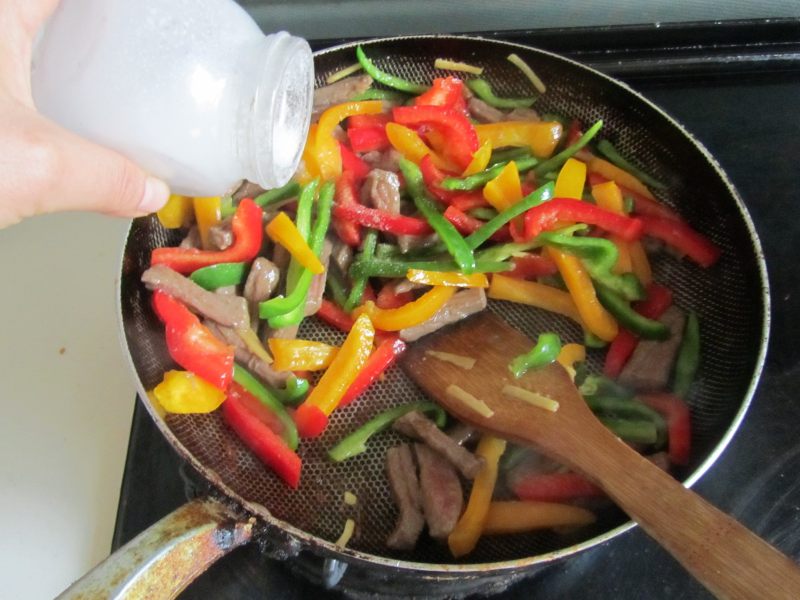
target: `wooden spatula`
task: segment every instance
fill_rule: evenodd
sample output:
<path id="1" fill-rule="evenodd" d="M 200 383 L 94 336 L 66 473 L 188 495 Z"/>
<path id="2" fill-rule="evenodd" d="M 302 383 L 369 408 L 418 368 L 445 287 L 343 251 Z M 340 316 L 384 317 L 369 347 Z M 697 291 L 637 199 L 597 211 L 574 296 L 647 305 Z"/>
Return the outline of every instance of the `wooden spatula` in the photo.
<path id="1" fill-rule="evenodd" d="M 564 369 L 558 363 L 530 372 L 517 381 L 507 368 L 513 358 L 531 349 L 534 342 L 496 316 L 485 312 L 439 332 L 428 336 L 409 348 L 401 367 L 418 385 L 456 417 L 481 429 L 513 442 L 530 445 L 553 458 L 583 473 L 602 487 L 621 508 L 715 595 L 722 598 L 800 598 L 800 571 L 793 561 L 631 449 L 613 434 L 592 414 Z M 516 385 L 556 400 L 561 404 L 555 413 L 502 393 L 504 385 Z M 494 413 L 489 417 L 483 416 L 445 390 L 453 384 L 484 402 Z M 478 359 L 473 369 L 465 369 L 427 354 L 430 349 Z"/>

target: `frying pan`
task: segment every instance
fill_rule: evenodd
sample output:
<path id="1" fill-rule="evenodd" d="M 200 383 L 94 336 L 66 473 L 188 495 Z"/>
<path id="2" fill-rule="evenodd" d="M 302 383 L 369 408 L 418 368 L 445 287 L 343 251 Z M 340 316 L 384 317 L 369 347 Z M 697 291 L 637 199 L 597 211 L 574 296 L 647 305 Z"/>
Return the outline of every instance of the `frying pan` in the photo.
<path id="1" fill-rule="evenodd" d="M 262 465 L 226 427 L 219 415 L 165 415 L 147 394 L 173 365 L 165 347 L 163 327 L 150 309 L 150 294 L 139 280 L 154 247 L 177 244 L 181 234 L 163 229 L 153 216 L 133 220 L 124 250 L 119 291 L 122 342 L 129 354 L 140 398 L 160 430 L 176 451 L 215 487 L 214 497 L 192 501 L 139 536 L 66 591 L 63 597 L 74 597 L 88 590 L 104 597 L 172 597 L 217 558 L 239 545 L 257 537 L 279 557 L 309 556 L 323 564 L 322 580 L 355 593 L 437 597 L 495 592 L 555 561 L 613 538 L 634 526 L 622 512 L 612 507 L 600 512 L 596 525 L 570 534 L 541 533 L 484 538 L 472 554 L 456 563 L 442 545 L 423 539 L 412 552 L 392 552 L 384 543 L 396 516 L 383 470 L 385 451 L 401 439 L 390 431 L 376 438 L 363 455 L 336 466 L 325 457 L 333 443 L 372 415 L 391 406 L 419 399 L 422 393 L 396 368 L 350 407 L 333 413 L 328 430 L 320 439 L 300 446 L 304 472 L 299 490 L 292 491 Z M 747 210 L 725 174 L 707 151 L 672 119 L 628 87 L 592 69 L 550 53 L 515 44 L 462 36 L 413 36 L 362 42 L 366 52 L 380 68 L 414 81 L 429 82 L 435 75 L 433 59 L 443 57 L 485 66 L 484 76 L 500 96 L 529 95 L 528 82 L 505 58 L 513 51 L 529 64 L 549 87 L 536 106 L 541 113 L 559 113 L 588 123 L 603 118 L 602 136 L 669 186 L 661 198 L 723 249 L 722 259 L 712 269 L 702 269 L 662 251 L 652 258 L 655 277 L 673 290 L 676 304 L 697 311 L 703 332 L 702 363 L 690 401 L 693 423 L 691 464 L 675 474 L 689 487 L 717 460 L 744 417 L 763 365 L 769 326 L 769 294 L 762 250 Z M 566 340 L 582 340 L 581 330 L 565 319 L 528 307 L 491 301 L 489 307 L 530 337 L 544 330 L 555 330 Z M 316 53 L 317 83 L 355 61 L 354 43 Z M 299 336 L 339 344 L 343 335 L 312 318 L 304 322 Z M 348 516 L 357 520 L 357 532 L 347 549 L 334 545 Z M 348 490 L 360 499 L 356 507 L 346 506 L 341 499 Z M 600 358 L 590 355 L 589 366 L 598 371 Z"/>

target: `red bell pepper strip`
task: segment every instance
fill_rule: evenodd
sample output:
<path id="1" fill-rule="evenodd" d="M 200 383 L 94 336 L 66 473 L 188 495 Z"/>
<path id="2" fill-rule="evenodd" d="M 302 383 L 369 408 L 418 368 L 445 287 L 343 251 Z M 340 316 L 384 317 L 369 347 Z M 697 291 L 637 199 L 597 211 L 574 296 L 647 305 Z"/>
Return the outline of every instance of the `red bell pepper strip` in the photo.
<path id="1" fill-rule="evenodd" d="M 580 498 L 605 496 L 605 492 L 601 488 L 589 481 L 582 475 L 570 472 L 564 473 L 534 473 L 516 478 L 511 484 L 511 490 L 519 498 L 523 500 L 562 503 Z"/>
<path id="2" fill-rule="evenodd" d="M 397 308 L 413 300 L 414 296 L 410 291 L 401 293 L 397 293 L 397 284 L 394 282 L 389 282 L 383 286 L 377 296 L 375 302 L 378 307 L 382 309 L 388 309 Z M 369 300 L 365 298 L 365 301 Z"/>
<path id="3" fill-rule="evenodd" d="M 371 170 L 371 168 L 365 161 L 360 158 L 347 146 L 340 142 L 340 151 L 342 162 L 342 166 L 343 172 L 351 172 L 356 180 L 360 180 L 365 178 Z"/>
<path id="4" fill-rule="evenodd" d="M 555 275 L 558 273 L 558 269 L 554 262 L 548 258 L 537 254 L 528 254 L 524 256 L 516 256 L 511 259 L 513 265 L 513 269 L 503 274 L 520 279 L 535 279 L 535 278 Z"/>
<path id="5" fill-rule="evenodd" d="M 683 466 L 688 465 L 691 447 L 691 420 L 690 411 L 686 403 L 678 396 L 667 393 L 652 393 L 639 396 L 639 400 L 663 416 L 667 424 L 668 442 L 668 454 L 671 463 Z"/>
<path id="6" fill-rule="evenodd" d="M 424 235 L 433 231 L 429 224 L 423 219 L 396 214 L 358 204 L 336 204 L 332 213 L 339 219 L 397 235 Z"/>
<path id="7" fill-rule="evenodd" d="M 633 241 L 638 239 L 642 232 L 642 224 L 639 219 L 627 217 L 601 208 L 588 202 L 566 198 L 556 198 L 532 208 L 525 213 L 525 239 L 529 241 L 558 222 L 578 222 L 596 226 L 618 236 L 625 241 Z"/>
<path id="8" fill-rule="evenodd" d="M 463 83 L 459 78 L 452 77 L 438 78 L 434 79 L 431 87 L 425 92 L 415 98 L 414 103 L 415 106 L 441 106 L 451 108 L 465 113 L 467 109 L 463 93 Z"/>
<path id="9" fill-rule="evenodd" d="M 623 186 L 618 185 L 623 196 L 631 198 L 633 202 L 633 213 L 640 215 L 647 215 L 677 220 L 681 220 L 680 216 L 668 206 Z M 587 174 L 587 181 L 590 187 L 604 183 L 610 180 L 595 172 L 591 172 Z"/>
<path id="10" fill-rule="evenodd" d="M 376 114 L 359 114 L 348 117 L 347 122 L 347 129 L 352 130 L 364 128 L 370 128 L 377 127 L 384 128 L 390 120 L 390 115 L 383 113 L 378 113 Z"/>
<path id="11" fill-rule="evenodd" d="M 423 180 L 430 193 L 437 199 L 448 204 L 454 198 L 462 194 L 461 192 L 449 191 L 442 188 L 441 183 L 448 175 L 441 171 L 434 163 L 429 153 L 421 159 L 419 165 L 420 171 L 422 172 Z"/>
<path id="12" fill-rule="evenodd" d="M 349 332 L 354 323 L 354 319 L 347 313 L 330 300 L 323 299 L 316 315 L 329 325 L 344 332 Z"/>
<path id="13" fill-rule="evenodd" d="M 474 153 L 479 147 L 478 136 L 473 126 L 464 113 L 456 109 L 439 106 L 403 106 L 394 108 L 392 112 L 393 120 L 399 124 L 411 127 L 429 126 L 437 130 L 448 141 L 446 157 L 456 164 L 461 170 L 465 169 L 470 162 Z"/>
<path id="14" fill-rule="evenodd" d="M 227 390 L 233 377 L 234 355 L 234 347 L 225 344 L 213 335 L 210 331 L 184 304 L 162 291 L 156 290 L 153 295 L 153 303 L 156 313 L 166 326 L 166 344 L 171 357 L 182 367 L 207 381 L 221 390 Z"/>
<path id="15" fill-rule="evenodd" d="M 640 216 L 645 234 L 661 240 L 701 266 L 707 268 L 713 265 L 719 258 L 722 250 L 706 237 L 695 230 L 685 222 L 646 215 Z"/>
<path id="16" fill-rule="evenodd" d="M 222 414 L 225 421 L 256 456 L 269 467 L 292 488 L 297 488 L 300 478 L 302 463 L 298 455 L 290 449 L 278 433 L 273 430 L 273 420 L 261 403 L 235 382 L 229 390 L 227 399 L 222 406 Z"/>
<path id="17" fill-rule="evenodd" d="M 347 136 L 351 146 L 355 152 L 360 152 L 381 151 L 386 149 L 390 146 L 390 142 L 385 130 L 384 126 L 369 127 L 347 128 Z"/>
<path id="18" fill-rule="evenodd" d="M 151 265 L 164 264 L 176 271 L 183 274 L 189 274 L 200 268 L 219 263 L 248 262 L 253 260 L 257 256 L 261 249 L 264 232 L 262 221 L 263 210 L 251 198 L 245 198 L 240 203 L 233 218 L 231 227 L 234 239 L 233 244 L 225 250 L 219 251 L 206 251 L 194 248 L 167 247 L 153 249 L 151 256 Z"/>
<path id="19" fill-rule="evenodd" d="M 386 338 L 377 348 L 370 357 L 339 403 L 340 407 L 348 404 L 358 397 L 383 373 L 402 355 L 406 348 L 406 344 L 396 336 Z"/>
<path id="20" fill-rule="evenodd" d="M 567 147 L 574 145 L 580 139 L 583 134 L 581 121 L 574 119 L 570 123 L 566 134 L 566 138 L 564 146 Z"/>
<path id="21" fill-rule="evenodd" d="M 335 206 L 342 206 L 359 205 L 356 183 L 357 178 L 353 170 L 345 169 L 335 184 Z M 361 228 L 358 224 L 348 220 L 338 218 L 334 210 L 332 221 L 332 225 L 339 238 L 347 245 L 353 247 L 359 247 L 361 243 Z"/>
<path id="22" fill-rule="evenodd" d="M 485 199 L 480 191 L 476 192 L 468 192 L 460 193 L 446 201 L 447 203 L 463 212 L 467 212 L 476 208 L 490 207 L 488 203 Z"/>
<path id="23" fill-rule="evenodd" d="M 444 217 L 454 225 L 460 234 L 464 235 L 468 235 L 474 232 L 484 225 L 484 222 L 465 213 L 451 205 L 443 213 Z M 507 223 L 491 235 L 491 239 L 496 241 L 505 242 L 511 239 Z"/>

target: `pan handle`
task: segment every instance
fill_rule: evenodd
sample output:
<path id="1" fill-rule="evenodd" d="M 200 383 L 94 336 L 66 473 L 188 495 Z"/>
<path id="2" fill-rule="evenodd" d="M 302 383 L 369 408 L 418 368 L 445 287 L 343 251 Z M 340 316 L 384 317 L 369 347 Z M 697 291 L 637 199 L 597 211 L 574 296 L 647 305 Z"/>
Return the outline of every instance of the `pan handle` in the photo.
<path id="1" fill-rule="evenodd" d="M 208 496 L 187 503 L 151 526 L 98 565 L 58 596 L 57 600 L 97 599 L 128 600 L 147 598 L 157 600 L 174 598 L 213 563 L 223 556 L 252 539 L 256 520 L 252 517 L 244 521 L 239 514 Z"/>

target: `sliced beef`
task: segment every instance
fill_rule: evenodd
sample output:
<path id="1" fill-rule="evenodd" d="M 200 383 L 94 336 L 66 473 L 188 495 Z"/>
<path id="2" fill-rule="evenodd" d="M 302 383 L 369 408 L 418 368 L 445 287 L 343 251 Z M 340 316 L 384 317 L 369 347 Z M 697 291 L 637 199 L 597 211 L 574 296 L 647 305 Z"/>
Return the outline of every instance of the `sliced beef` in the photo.
<path id="1" fill-rule="evenodd" d="M 476 97 L 471 97 L 468 101 L 467 105 L 469 113 L 478 121 L 482 123 L 494 123 L 506 120 L 506 114 L 502 111 L 490 105 Z"/>
<path id="2" fill-rule="evenodd" d="M 278 285 L 280 278 L 280 271 L 276 265 L 271 261 L 263 257 L 258 257 L 253 261 L 244 286 L 243 294 L 248 303 L 251 319 L 251 326 L 254 331 L 258 331 L 259 320 L 258 307 L 259 303 L 269 299 L 275 291 Z"/>
<path id="3" fill-rule="evenodd" d="M 459 422 L 448 429 L 447 434 L 453 441 L 462 446 L 470 442 L 477 437 L 478 431 L 473 427 L 460 422 Z"/>
<path id="4" fill-rule="evenodd" d="M 278 244 L 275 244 L 272 253 L 272 263 L 283 273 L 285 273 L 291 260 L 291 256 L 287 250 L 282 246 Z"/>
<path id="5" fill-rule="evenodd" d="M 439 235 L 433 232 L 432 234 L 416 236 L 417 235 L 398 235 L 397 238 L 398 246 L 404 254 L 416 249 L 427 248 L 436 244 L 439 242 Z"/>
<path id="6" fill-rule="evenodd" d="M 246 299 L 236 296 L 227 296 L 207 291 L 189 279 L 162 264 L 158 264 L 151 267 L 143 273 L 142 280 L 150 290 L 162 290 L 184 303 L 197 312 L 221 325 L 236 328 L 242 328 L 249 327 L 250 322 Z"/>
<path id="7" fill-rule="evenodd" d="M 393 428 L 403 434 L 417 440 L 423 441 L 434 450 L 442 455 L 449 461 L 468 479 L 473 479 L 483 466 L 483 459 L 474 455 L 458 444 L 438 428 L 435 423 L 417 411 L 412 411 L 394 422 Z"/>
<path id="8" fill-rule="evenodd" d="M 398 174 L 394 172 L 377 168 L 373 168 L 367 175 L 362 186 L 362 193 L 367 201 L 375 208 L 391 213 L 396 214 L 400 212 L 400 202 L 401 198 L 400 189 L 400 182 Z"/>
<path id="9" fill-rule="evenodd" d="M 236 286 L 232 285 L 230 286 L 223 286 L 215 289 L 213 293 L 224 296 L 236 296 L 237 294 Z"/>
<path id="10" fill-rule="evenodd" d="M 231 195 L 234 201 L 238 201 L 244 198 L 254 198 L 267 191 L 258 184 L 245 180 L 244 179 L 241 183 Z"/>
<path id="11" fill-rule="evenodd" d="M 345 78 L 332 84 L 316 89 L 313 95 L 313 105 L 312 122 L 316 122 L 319 116 L 323 111 L 332 106 L 349 101 L 355 96 L 367 90 L 372 84 L 372 79 L 369 75 L 364 74 Z"/>
<path id="12" fill-rule="evenodd" d="M 507 113 L 504 120 L 511 121 L 540 121 L 541 119 L 539 114 L 536 110 L 529 108 L 524 108 L 516 108 Z"/>
<path id="13" fill-rule="evenodd" d="M 444 457 L 424 444 L 416 443 L 414 449 L 419 467 L 419 482 L 423 512 L 430 536 L 439 540 L 446 539 L 455 526 L 463 508 L 463 492 L 459 477 L 453 465 Z"/>
<path id="14" fill-rule="evenodd" d="M 487 304 L 485 292 L 482 288 L 471 288 L 456 293 L 432 317 L 420 324 L 400 331 L 400 337 L 405 341 L 414 341 L 447 325 L 454 323 L 486 308 Z"/>
<path id="15" fill-rule="evenodd" d="M 232 219 L 230 218 L 222 221 L 218 224 L 212 226 L 209 231 L 209 243 L 211 247 L 210 250 L 225 250 L 233 244 L 234 240 L 232 229 Z"/>
<path id="16" fill-rule="evenodd" d="M 413 549 L 424 525 L 424 520 L 421 510 L 421 501 L 419 484 L 410 445 L 405 444 L 388 449 L 386 459 L 386 470 L 394 500 L 399 510 L 398 518 L 394 529 L 386 541 L 388 547 L 400 550 L 408 550 Z"/>
<path id="17" fill-rule="evenodd" d="M 332 243 L 327 237 L 324 242 L 321 254 L 320 259 L 324 267 L 323 273 L 313 276 L 307 296 L 305 305 L 304 316 L 310 316 L 316 313 L 321 306 L 325 290 L 329 263 L 332 250 Z"/>
<path id="18" fill-rule="evenodd" d="M 338 236 L 333 236 L 332 243 L 331 260 L 336 267 L 338 268 L 340 273 L 347 274 L 353 259 L 353 249 L 349 246 L 341 241 Z"/>
<path id="19" fill-rule="evenodd" d="M 429 287 L 425 284 L 411 281 L 404 278 L 397 281 L 399 282 L 395 284 L 395 292 L 399 294 L 427 287 Z"/>
<path id="20" fill-rule="evenodd" d="M 403 155 L 393 148 L 391 148 L 385 151 L 373 151 L 365 153 L 361 156 L 362 160 L 363 160 L 372 167 L 395 172 L 399 171 L 399 162 Z"/>
<path id="21" fill-rule="evenodd" d="M 186 249 L 201 249 L 202 245 L 198 228 L 196 226 L 192 226 L 187 233 L 186 237 L 180 242 L 179 247 Z"/>
<path id="22" fill-rule="evenodd" d="M 254 373 L 270 385 L 274 387 L 283 387 L 291 373 L 276 370 L 271 366 L 253 354 L 236 332 L 235 330 L 229 327 L 221 326 L 208 320 L 204 323 L 217 338 L 234 347 L 236 361 L 243 364 L 247 369 Z"/>
<path id="23" fill-rule="evenodd" d="M 654 391 L 664 389 L 667 385 L 682 338 L 686 318 L 684 312 L 672 305 L 663 315 L 660 320 L 670 329 L 670 338 L 664 341 L 652 340 L 641 340 L 617 379 L 620 385 L 639 391 Z"/>

